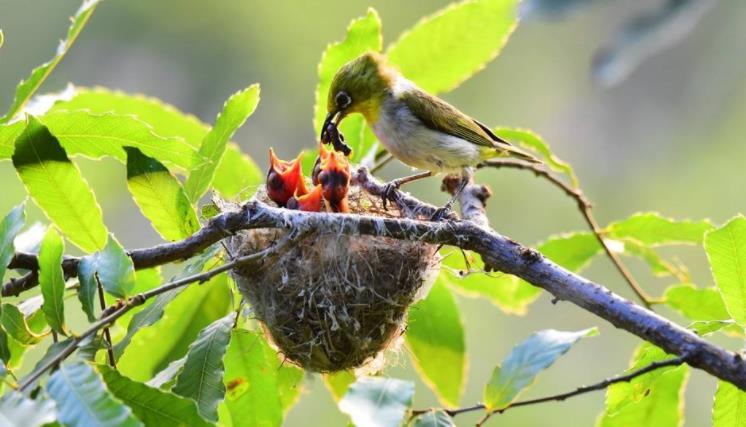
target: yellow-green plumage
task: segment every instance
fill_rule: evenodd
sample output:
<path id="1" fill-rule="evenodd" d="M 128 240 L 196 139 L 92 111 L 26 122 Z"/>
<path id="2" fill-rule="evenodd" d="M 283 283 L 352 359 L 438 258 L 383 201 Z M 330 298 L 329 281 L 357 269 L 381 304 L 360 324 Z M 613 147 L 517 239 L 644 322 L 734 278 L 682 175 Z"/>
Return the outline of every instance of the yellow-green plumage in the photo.
<path id="1" fill-rule="evenodd" d="M 331 86 L 328 101 L 329 114 L 339 112 L 342 117 L 352 113 L 361 113 L 385 148 L 395 157 L 409 166 L 434 172 L 456 172 L 475 165 L 488 158 L 512 154 L 533 161 L 533 157 L 498 137 L 485 126 L 444 101 L 423 91 L 386 64 L 384 57 L 376 53 L 367 53 L 345 65 L 336 74 Z"/>

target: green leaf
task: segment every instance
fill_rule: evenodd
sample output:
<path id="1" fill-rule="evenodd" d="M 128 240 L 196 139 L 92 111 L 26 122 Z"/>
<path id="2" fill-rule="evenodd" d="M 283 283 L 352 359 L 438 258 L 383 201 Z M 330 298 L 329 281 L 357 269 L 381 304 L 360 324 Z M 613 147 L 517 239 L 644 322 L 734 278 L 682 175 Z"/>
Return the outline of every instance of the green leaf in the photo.
<path id="1" fill-rule="evenodd" d="M 501 128 L 494 128 L 495 134 L 505 139 L 531 149 L 538 153 L 543 160 L 551 169 L 564 174 L 568 177 L 573 188 L 578 188 L 579 184 L 578 179 L 571 165 L 554 155 L 546 142 L 537 134 L 527 129 L 511 128 Z"/>
<path id="2" fill-rule="evenodd" d="M 57 417 L 57 412 L 54 402 L 50 400 L 39 398 L 36 400 L 29 399 L 21 393 L 16 391 L 8 391 L 0 400 L 0 425 L 7 427 L 38 427 L 55 421 Z"/>
<path id="3" fill-rule="evenodd" d="M 136 283 L 136 275 L 133 262 L 118 241 L 111 234 L 104 249 L 91 255 L 83 257 L 79 265 L 79 275 L 80 287 L 79 297 L 84 310 L 91 321 L 94 317 L 94 306 L 98 286 L 96 277 L 100 281 L 104 290 L 117 298 L 124 298 L 131 295 Z"/>
<path id="4" fill-rule="evenodd" d="M 15 117 L 22 109 L 36 91 L 43 83 L 62 59 L 72 46 L 95 9 L 100 0 L 85 0 L 72 19 L 72 24 L 68 30 L 67 36 L 66 40 L 62 41 L 57 48 L 55 56 L 49 61 L 34 69 L 26 80 L 21 81 L 17 87 L 13 101 L 6 115 L 0 118 L 0 123 L 4 123 Z"/>
<path id="5" fill-rule="evenodd" d="M 205 137 L 199 149 L 200 163 L 191 170 L 184 186 L 189 199 L 195 202 L 205 193 L 212 182 L 217 168 L 225 151 L 228 142 L 234 133 L 247 119 L 254 111 L 259 101 L 259 85 L 255 84 L 243 90 L 235 93 L 227 100 L 221 113 L 217 116 L 215 124 Z"/>
<path id="6" fill-rule="evenodd" d="M 21 134 L 25 128 L 25 122 L 16 122 L 11 124 L 0 125 L 0 160 L 5 159 L 10 159 L 15 149 L 15 139 Z"/>
<path id="7" fill-rule="evenodd" d="M 2 303 L 2 313 L 0 316 L 0 322 L 3 328 L 10 336 L 21 344 L 26 345 L 31 345 L 39 343 L 44 336 L 44 335 L 37 334 L 30 329 L 25 317 L 23 313 L 15 305 L 8 303 Z"/>
<path id="8" fill-rule="evenodd" d="M 105 426 L 119 427 L 124 426 L 143 426 L 134 416 L 130 409 L 112 396 L 105 386 L 100 376 L 85 362 L 63 363 L 51 377 L 47 385 L 47 391 L 50 396 L 57 404 L 59 415 L 58 421 L 70 427 Z"/>
<path id="9" fill-rule="evenodd" d="M 681 269 L 664 260 L 656 251 L 654 246 L 649 246 L 631 238 L 626 238 L 618 240 L 606 239 L 607 244 L 614 251 L 613 242 L 618 242 L 622 244 L 624 255 L 633 256 L 641 259 L 647 263 L 650 268 L 652 273 L 657 276 L 663 276 L 672 275 L 686 282 L 688 281 L 688 274 L 685 269 Z"/>
<path id="10" fill-rule="evenodd" d="M 286 412 L 299 393 L 304 371 L 296 367 L 282 362 L 260 333 L 240 329 L 232 330 L 230 343 L 225 358 L 225 373 L 224 380 L 227 392 L 221 409 L 225 415 L 220 416 L 221 424 L 229 421 L 232 426 L 281 426 Z"/>
<path id="11" fill-rule="evenodd" d="M 742 391 L 735 386 L 725 381 L 718 381 L 718 384 L 713 407 L 712 422 L 712 427 L 738 427 L 746 425 L 746 393 Z"/>
<path id="12" fill-rule="evenodd" d="M 138 329 L 117 365 L 123 374 L 137 381 L 147 381 L 173 361 L 184 355 L 201 330 L 214 321 L 226 315 L 230 309 L 230 292 L 225 274 L 221 274 L 210 281 L 201 285 L 192 285 L 179 294 L 164 310 L 162 318 L 151 326 Z M 148 358 L 142 358 L 142 353 L 148 353 Z"/>
<path id="13" fill-rule="evenodd" d="M 742 216 L 737 216 L 722 227 L 707 233 L 704 241 L 704 245 L 715 282 L 722 295 L 726 307 L 731 317 L 742 326 L 746 325 L 746 219 Z"/>
<path id="14" fill-rule="evenodd" d="M 64 308 L 65 279 L 61 264 L 64 251 L 64 243 L 57 231 L 53 228 L 49 228 L 42 242 L 39 254 L 39 280 L 43 301 L 42 310 L 49 325 L 56 332 L 67 336 L 65 323 Z"/>
<path id="15" fill-rule="evenodd" d="M 157 426 L 208 426 L 212 425 L 204 420 L 199 416 L 195 402 L 189 399 L 180 397 L 172 393 L 163 391 L 132 380 L 122 375 L 118 371 L 102 364 L 98 369 L 101 373 L 108 389 L 114 396 L 122 401 L 131 408 L 134 415 L 146 425 Z"/>
<path id="16" fill-rule="evenodd" d="M 201 141 L 209 130 L 209 126 L 194 116 L 180 111 L 175 107 L 160 100 L 139 94 L 130 94 L 99 87 L 95 88 L 76 88 L 75 94 L 72 99 L 57 103 L 52 107 L 51 112 L 79 110 L 87 110 L 95 114 L 114 113 L 118 115 L 131 115 L 148 124 L 155 134 L 165 137 L 182 137 L 188 145 L 194 148 L 199 148 Z"/>
<path id="17" fill-rule="evenodd" d="M 137 148 L 150 157 L 155 158 L 165 164 L 187 170 L 200 163 L 197 152 L 181 138 L 158 136 L 148 124 L 132 116 L 110 113 L 95 114 L 85 110 L 79 111 L 60 111 L 45 114 L 41 120 L 58 139 L 70 156 L 79 154 L 96 159 L 109 156 L 126 163 L 126 154 L 124 148 L 128 146 Z"/>
<path id="18" fill-rule="evenodd" d="M 13 208 L 0 222 L 0 282 L 2 281 L 7 266 L 14 255 L 15 251 L 14 240 L 17 234 L 19 233 L 25 222 L 25 203 L 23 203 Z"/>
<path id="19" fill-rule="evenodd" d="M 432 410 L 416 417 L 412 422 L 411 427 L 456 427 L 456 425 L 451 417 L 443 410 Z"/>
<path id="20" fill-rule="evenodd" d="M 219 402 L 224 399 L 226 390 L 223 380 L 224 367 L 223 358 L 228 346 L 235 317 L 235 312 L 217 320 L 202 330 L 196 340 L 190 345 L 186 361 L 173 389 L 173 393 L 196 400 L 199 412 L 203 417 L 211 421 L 216 422 L 218 418 L 217 409 Z"/>
<path id="21" fill-rule="evenodd" d="M 375 9 L 369 8 L 365 16 L 354 19 L 348 26 L 344 40 L 328 45 L 322 55 L 318 68 L 319 78 L 315 93 L 314 124 L 315 135 L 319 135 L 325 117 L 327 113 L 327 105 L 328 93 L 334 76 L 339 69 L 348 62 L 368 51 L 381 51 L 382 47 L 381 23 Z M 343 131 L 344 135 L 349 138 L 347 132 Z"/>
<path id="22" fill-rule="evenodd" d="M 684 365 L 677 367 L 664 367 L 635 378 L 629 383 L 615 383 L 607 389 L 606 408 L 597 422 L 597 427 L 620 427 L 635 426 L 676 427 L 680 426 L 683 419 L 682 408 L 683 391 L 688 373 L 688 367 Z M 645 342 L 640 346 L 633 357 L 631 365 L 628 372 L 642 368 L 657 360 L 662 360 L 668 358 L 663 351 Z"/>
<path id="23" fill-rule="evenodd" d="M 551 237 L 546 241 L 538 245 L 537 249 L 548 258 L 552 261 L 569 270 L 576 272 L 582 271 L 589 263 L 595 255 L 601 253 L 602 249 L 595 235 L 589 232 L 577 232 Z"/>
<path id="24" fill-rule="evenodd" d="M 100 208 L 96 201 L 93 193 L 75 165 L 71 162 L 55 137 L 40 123 L 35 118 L 30 117 L 26 128 L 16 141 L 16 148 L 12 158 L 15 167 L 28 192 L 35 202 L 66 236 L 72 242 L 85 251 L 91 252 L 101 248 L 106 244 L 107 233 Z"/>
<path id="25" fill-rule="evenodd" d="M 170 390 L 173 386 L 186 361 L 186 356 L 173 361 L 165 368 L 159 372 L 150 380 L 146 384 L 149 386 L 166 390 Z"/>
<path id="26" fill-rule="evenodd" d="M 536 376 L 542 371 L 550 366 L 562 355 L 568 351 L 573 344 L 583 337 L 594 336 L 599 332 L 594 328 L 574 332 L 567 332 L 552 330 L 544 330 L 534 333 L 526 340 L 515 347 L 502 363 L 494 369 L 492 376 L 484 391 L 484 404 L 488 410 L 497 410 L 507 407 L 526 388 L 532 384 Z"/>
<path id="27" fill-rule="evenodd" d="M 350 371 L 338 371 L 340 372 L 326 373 L 322 375 L 323 379 L 326 386 L 335 401 L 339 401 L 344 396 L 348 390 L 350 385 L 356 381 L 356 377 L 354 373 Z"/>
<path id="28" fill-rule="evenodd" d="M 2 30 L 0 28 L 0 47 L 2 47 L 4 43 L 4 35 Z"/>
<path id="29" fill-rule="evenodd" d="M 179 294 L 187 288 L 178 288 L 163 293 L 157 296 L 141 310 L 133 315 L 128 325 L 126 335 L 114 347 L 115 358 L 119 360 L 135 334 L 142 328 L 152 325 L 163 317 L 164 309 Z M 207 263 L 217 254 L 221 247 L 219 244 L 211 246 L 201 254 L 191 259 L 182 272 L 174 278 L 174 280 L 196 274 L 202 271 Z M 138 271 L 138 278 L 141 279 L 145 270 Z M 151 376 L 144 376 L 142 380 L 147 380 Z"/>
<path id="30" fill-rule="evenodd" d="M 423 19 L 410 30 L 402 34 L 399 39 L 388 48 L 387 54 L 390 61 L 399 68 L 404 75 L 426 91 L 437 93 L 451 90 L 476 73 L 497 56 L 517 24 L 517 0 L 476 0 L 462 2 L 448 6 L 432 15 Z"/>
<path id="31" fill-rule="evenodd" d="M 414 386 L 412 382 L 389 378 L 375 377 L 361 377 L 351 385 L 348 391 L 338 404 L 340 410 L 349 415 L 356 427 L 398 427 L 402 422 L 406 413 L 410 407 L 414 393 Z"/>
<path id="32" fill-rule="evenodd" d="M 514 276 L 505 274 L 483 273 L 483 264 L 480 260 L 470 256 L 468 269 L 462 253 L 458 250 L 454 250 L 447 253 L 443 261 L 443 265 L 448 268 L 442 268 L 438 280 L 443 281 L 461 294 L 470 297 L 481 297 L 486 298 L 492 303 L 508 314 L 522 315 L 526 313 L 528 305 L 537 299 L 540 294 L 541 290 Z"/>
<path id="33" fill-rule="evenodd" d="M 637 213 L 626 219 L 609 224 L 606 231 L 609 238 L 632 238 L 647 245 L 680 244 L 686 243 L 701 244 L 706 233 L 714 228 L 708 220 L 698 221 L 687 220 L 679 221 L 664 217 L 654 211 L 644 213 Z"/>
<path id="34" fill-rule="evenodd" d="M 427 297 L 410 308 L 409 319 L 405 337 L 415 367 L 425 382 L 437 395 L 444 404 L 454 407 L 458 406 L 465 380 L 466 364 L 463 323 L 455 299 L 445 284 L 437 279 Z"/>
<path id="35" fill-rule="evenodd" d="M 730 316 L 727 311 L 719 291 L 715 288 L 697 288 L 690 284 L 681 284 L 668 287 L 665 292 L 664 297 L 666 304 L 690 320 L 695 321 L 722 320 L 729 320 Z"/>
<path id="36" fill-rule="evenodd" d="M 217 168 L 213 182 L 213 187 L 223 198 L 228 199 L 239 197 L 243 200 L 253 195 L 255 188 L 264 182 L 264 175 L 255 162 L 247 155 L 241 152 L 240 148 L 234 143 L 229 143 L 223 156 Z"/>
<path id="37" fill-rule="evenodd" d="M 162 164 L 155 159 L 144 155 L 139 149 L 132 147 L 125 147 L 127 154 L 127 185 L 133 198 L 153 227 L 164 239 L 173 241 L 184 239 L 200 228 L 196 213 L 180 183 Z"/>

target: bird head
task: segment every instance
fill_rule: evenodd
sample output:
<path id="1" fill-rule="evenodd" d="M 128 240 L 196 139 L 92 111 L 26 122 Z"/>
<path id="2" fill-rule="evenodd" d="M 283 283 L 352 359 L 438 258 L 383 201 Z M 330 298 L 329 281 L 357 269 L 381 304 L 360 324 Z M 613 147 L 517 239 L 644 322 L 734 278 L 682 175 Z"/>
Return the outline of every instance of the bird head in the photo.
<path id="1" fill-rule="evenodd" d="M 288 200 L 295 195 L 305 195 L 308 191 L 305 186 L 305 182 L 301 170 L 301 156 L 294 160 L 289 162 L 281 160 L 275 155 L 274 151 L 270 147 L 269 151 L 270 161 L 270 167 L 268 171 L 266 184 L 268 196 L 281 207 L 285 207 Z"/>
<path id="2" fill-rule="evenodd" d="M 347 196 L 350 180 L 350 166 L 348 161 L 342 154 L 335 152 L 330 152 L 326 161 L 321 163 L 321 170 L 318 176 L 318 180 L 321 186 L 323 198 L 327 201 L 332 211 L 337 212 L 349 212 L 347 201 Z"/>
<path id="3" fill-rule="evenodd" d="M 386 63 L 384 56 L 375 52 L 368 52 L 342 66 L 333 78 L 328 95 L 327 106 L 328 113 L 322 129 L 322 141 L 324 132 L 330 123 L 338 124 L 345 116 L 351 113 L 361 113 L 370 121 L 374 121 L 384 97 L 395 78 L 395 72 Z"/>
<path id="4" fill-rule="evenodd" d="M 313 185 L 318 185 L 319 183 L 318 177 L 321 171 L 322 164 L 327 161 L 329 155 L 329 151 L 325 148 L 323 143 L 319 143 L 319 153 L 317 157 L 313 168 L 311 177 Z"/>

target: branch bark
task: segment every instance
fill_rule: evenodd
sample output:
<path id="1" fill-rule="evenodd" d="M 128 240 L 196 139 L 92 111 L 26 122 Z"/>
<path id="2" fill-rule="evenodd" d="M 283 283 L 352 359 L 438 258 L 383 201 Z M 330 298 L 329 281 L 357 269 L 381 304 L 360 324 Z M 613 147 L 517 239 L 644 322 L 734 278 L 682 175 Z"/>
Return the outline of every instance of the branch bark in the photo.
<path id="1" fill-rule="evenodd" d="M 746 363 L 740 355 L 708 342 L 690 331 L 613 293 L 609 289 L 571 272 L 550 261 L 536 251 L 469 220 L 438 222 L 430 222 L 406 218 L 396 219 L 349 214 L 309 213 L 272 207 L 260 202 L 250 201 L 238 211 L 224 213 L 212 218 L 204 228 L 185 240 L 130 252 L 136 268 L 144 268 L 189 258 L 221 239 L 242 229 L 263 228 L 281 228 L 303 233 L 328 233 L 354 235 L 375 235 L 407 240 L 419 240 L 438 245 L 450 245 L 473 251 L 481 255 L 486 268 L 517 276 L 549 292 L 558 300 L 566 300 L 631 333 L 683 359 L 691 366 L 705 371 L 746 391 Z M 368 175 L 367 170 L 361 169 L 356 174 L 356 181 L 372 194 L 381 194 L 384 185 Z M 402 193 L 396 203 L 424 214 L 435 208 Z M 35 257 L 23 254 L 13 260 L 28 262 L 24 268 L 34 269 Z M 77 258 L 66 258 L 66 268 L 77 264 Z M 67 269 L 68 275 L 76 273 Z"/>

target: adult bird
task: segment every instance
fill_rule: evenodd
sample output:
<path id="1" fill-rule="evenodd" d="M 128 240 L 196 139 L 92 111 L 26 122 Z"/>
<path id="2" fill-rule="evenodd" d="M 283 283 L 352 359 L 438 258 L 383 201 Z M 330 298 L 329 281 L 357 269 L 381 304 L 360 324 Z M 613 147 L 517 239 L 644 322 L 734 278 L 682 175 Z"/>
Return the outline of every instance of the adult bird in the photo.
<path id="1" fill-rule="evenodd" d="M 440 173 L 461 173 L 462 181 L 452 199 L 436 213 L 433 219 L 441 219 L 447 214 L 460 193 L 468 183 L 475 165 L 494 157 L 511 155 L 533 162 L 539 162 L 536 158 L 494 134 L 487 126 L 463 113 L 445 101 L 427 93 L 405 78 L 395 69 L 388 64 L 382 54 L 368 52 L 344 65 L 335 75 L 331 84 L 327 104 L 328 113 L 322 128 L 321 141 L 328 141 L 333 138 L 330 134 L 336 134 L 336 128 L 340 121 L 349 114 L 358 113 L 362 114 L 378 139 L 394 157 L 411 167 L 425 171 L 414 175 L 394 180 L 388 184 L 384 197 L 384 204 L 402 184 Z"/>

